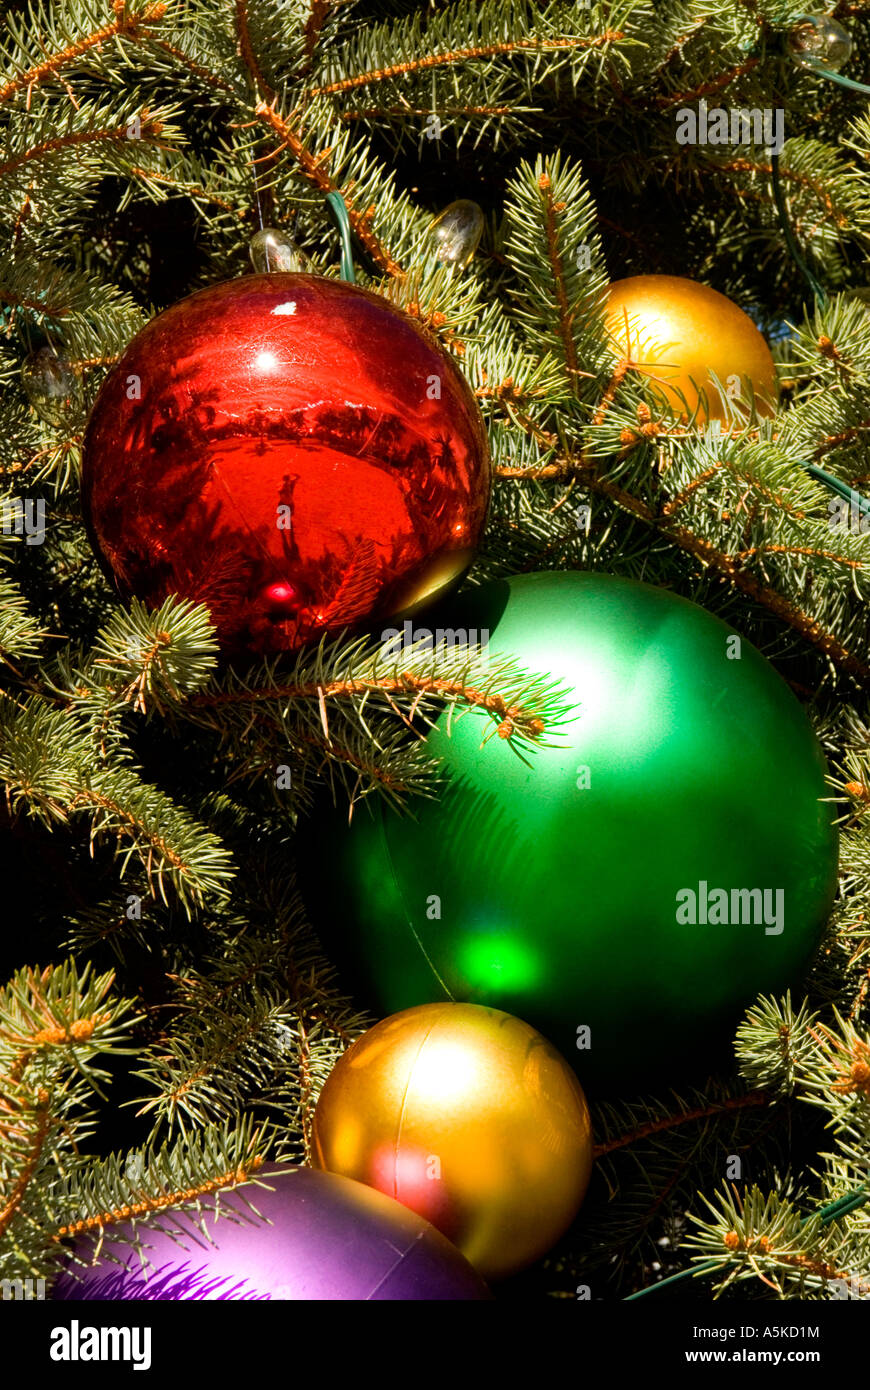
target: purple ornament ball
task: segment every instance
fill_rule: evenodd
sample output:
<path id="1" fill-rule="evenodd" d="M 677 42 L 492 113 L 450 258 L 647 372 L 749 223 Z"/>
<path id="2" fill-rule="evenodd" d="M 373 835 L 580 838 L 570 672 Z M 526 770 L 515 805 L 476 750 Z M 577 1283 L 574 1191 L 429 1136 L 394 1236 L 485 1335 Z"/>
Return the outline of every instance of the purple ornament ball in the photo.
<path id="1" fill-rule="evenodd" d="M 74 1253 L 87 1266 L 71 1263 L 56 1282 L 52 1297 L 61 1301 L 196 1300 L 480 1300 L 492 1297 L 484 1283 L 456 1248 L 428 1222 L 387 1196 L 359 1182 L 329 1173 L 290 1167 L 267 1169 L 262 1176 L 274 1186 L 244 1188 L 245 1204 L 236 1200 L 231 1216 L 223 1203 L 219 1219 L 212 1208 L 202 1214 L 208 1240 L 191 1217 L 173 1214 L 174 1233 L 140 1224 L 137 1229 L 142 1254 L 134 1246 L 105 1238 L 98 1263 L 93 1263 L 93 1239 L 80 1239 Z M 132 1228 L 128 1225 L 120 1229 L 129 1237 Z"/>

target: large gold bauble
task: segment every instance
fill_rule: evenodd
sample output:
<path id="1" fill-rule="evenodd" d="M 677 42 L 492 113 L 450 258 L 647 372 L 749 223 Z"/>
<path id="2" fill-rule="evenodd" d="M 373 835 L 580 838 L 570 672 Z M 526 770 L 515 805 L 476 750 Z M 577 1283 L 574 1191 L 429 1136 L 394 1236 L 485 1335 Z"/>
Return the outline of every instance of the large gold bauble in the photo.
<path id="1" fill-rule="evenodd" d="M 721 293 L 687 278 L 662 275 L 642 275 L 614 282 L 610 287 L 604 322 L 615 354 L 652 379 L 679 415 L 693 415 L 698 422 L 728 419 L 714 376 L 726 391 L 732 413 L 738 420 L 747 413 L 750 394 L 746 379 L 754 391 L 759 415 L 772 415 L 776 398 L 776 369 L 766 341 L 747 314 Z"/>
<path id="2" fill-rule="evenodd" d="M 341 1058 L 326 1082 L 316 1108 L 313 1131 L 313 1166 L 358 1179 L 399 1200 L 438 1227 L 486 1278 L 498 1278 L 514 1272 L 542 1256 L 570 1225 L 584 1197 L 593 1160 L 589 1113 L 582 1088 L 562 1056 L 532 1027 L 505 1012 L 472 1004 L 436 1003 L 411 1008 L 385 1019 L 361 1037 Z"/>

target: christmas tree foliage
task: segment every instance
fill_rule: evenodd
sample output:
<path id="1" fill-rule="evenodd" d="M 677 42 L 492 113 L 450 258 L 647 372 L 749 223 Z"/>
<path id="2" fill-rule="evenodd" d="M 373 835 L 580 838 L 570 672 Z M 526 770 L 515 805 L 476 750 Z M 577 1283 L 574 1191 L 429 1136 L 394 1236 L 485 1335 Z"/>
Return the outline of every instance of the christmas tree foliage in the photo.
<path id="1" fill-rule="evenodd" d="M 803 5 L 787 0 L 488 0 L 474 5 L 427 0 L 10 0 L 0 36 L 0 761 L 1 971 L 0 1008 L 0 1279 L 53 1278 L 74 1236 L 225 1199 L 268 1161 L 308 1157 L 316 1096 L 337 1059 L 375 1017 L 335 971 L 311 927 L 293 875 L 297 839 L 330 792 L 343 813 L 374 797 L 405 808 L 439 793 L 439 767 L 417 732 L 443 712 L 488 711 L 505 764 L 557 736 L 570 702 L 545 671 L 417 647 L 390 655 L 359 631 L 334 633 L 294 653 L 225 664 L 206 607 L 172 596 L 158 609 L 120 600 L 98 566 L 81 518 L 80 461 L 87 414 L 110 367 L 149 318 L 194 290 L 249 273 L 249 241 L 263 225 L 293 237 L 306 270 L 337 279 L 342 252 L 331 193 L 344 200 L 358 281 L 406 312 L 458 363 L 486 418 L 495 480 L 487 527 L 465 585 L 539 570 L 595 570 L 671 589 L 722 618 L 761 650 L 803 703 L 825 750 L 841 837 L 839 895 L 809 977 L 797 991 L 752 1002 L 714 1074 L 592 1099 L 596 1165 L 581 1215 L 549 1258 L 503 1286 L 501 1296 L 622 1299 L 682 1271 L 681 1296 L 817 1299 L 870 1296 L 870 1209 L 862 1205 L 870 1121 L 870 828 L 868 545 L 870 346 L 866 267 L 870 228 L 870 120 L 865 93 L 836 79 L 843 53 L 798 62 L 808 38 Z M 773 347 L 780 384 L 775 414 L 758 401 L 713 422 L 667 398 L 614 344 L 603 315 L 608 282 L 638 274 L 691 276 L 746 308 Z M 433 216 L 459 197 L 482 206 L 483 240 L 466 266 L 440 260 Z M 843 77 L 870 83 L 865 8 L 840 2 L 829 13 L 853 38 Z M 789 784 L 764 788 L 773 817 L 789 805 Z M 719 111 L 751 113 L 723 137 Z"/>

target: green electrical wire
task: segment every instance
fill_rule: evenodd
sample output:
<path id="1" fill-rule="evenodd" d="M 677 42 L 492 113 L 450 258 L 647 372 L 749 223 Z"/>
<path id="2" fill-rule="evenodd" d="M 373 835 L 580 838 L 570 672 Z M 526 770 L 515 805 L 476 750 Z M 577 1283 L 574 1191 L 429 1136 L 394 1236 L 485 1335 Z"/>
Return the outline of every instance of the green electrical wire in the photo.
<path id="1" fill-rule="evenodd" d="M 823 288 L 805 263 L 797 243 L 789 221 L 781 183 L 778 153 L 771 150 L 772 189 L 779 223 L 791 257 L 809 285 L 818 306 L 823 307 L 827 300 L 827 296 Z"/>
<path id="2" fill-rule="evenodd" d="M 351 284 L 355 284 L 355 275 L 352 252 L 351 229 L 346 205 L 342 196 L 334 191 L 327 194 L 326 199 L 338 228 L 341 241 L 341 279 Z"/>
<path id="3" fill-rule="evenodd" d="M 842 480 L 813 464 L 803 462 L 802 466 L 809 475 L 855 507 L 861 517 L 870 517 L 870 502 L 858 493 Z"/>
<path id="4" fill-rule="evenodd" d="M 870 1198 L 866 1182 L 857 1187 L 822 1209 L 818 1214 L 822 1224 L 826 1225 L 837 1219 L 850 1213 Z M 697 1266 L 684 1270 L 629 1296 L 621 1301 L 635 1301 L 660 1289 L 690 1277 L 701 1276 L 721 1267 L 720 1260 L 710 1260 Z M 801 1224 L 805 1224 L 811 1217 L 805 1217 Z"/>
<path id="5" fill-rule="evenodd" d="M 836 83 L 842 87 L 865 94 L 870 94 L 870 86 L 857 82 L 838 73 L 829 70 L 813 67 L 810 70 L 816 75 L 827 79 Z"/>

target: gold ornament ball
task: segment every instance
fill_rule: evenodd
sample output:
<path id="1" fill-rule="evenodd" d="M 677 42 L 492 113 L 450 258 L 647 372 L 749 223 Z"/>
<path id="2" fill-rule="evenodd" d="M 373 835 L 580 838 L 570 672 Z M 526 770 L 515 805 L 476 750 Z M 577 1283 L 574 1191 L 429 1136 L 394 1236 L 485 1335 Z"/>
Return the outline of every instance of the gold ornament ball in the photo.
<path id="1" fill-rule="evenodd" d="M 776 398 L 776 372 L 767 342 L 747 314 L 721 293 L 687 278 L 662 275 L 642 275 L 611 283 L 605 314 L 605 324 L 614 353 L 620 358 L 628 358 L 634 367 L 654 382 L 678 414 L 693 413 L 698 406 L 697 421 L 728 419 L 714 377 L 728 393 L 734 415 L 748 411 L 747 378 L 752 385 L 759 415 L 772 415 Z"/>
<path id="2" fill-rule="evenodd" d="M 512 1273 L 542 1257 L 572 1222 L 585 1194 L 592 1163 L 591 1120 L 582 1088 L 562 1056 L 533 1027 L 502 1011 L 472 1004 L 436 1003 L 410 1008 L 381 1021 L 348 1049 L 327 1079 L 315 1110 L 312 1165 L 359 1180 L 397 1199 L 439 1228 L 486 1278 L 495 1279 Z"/>

